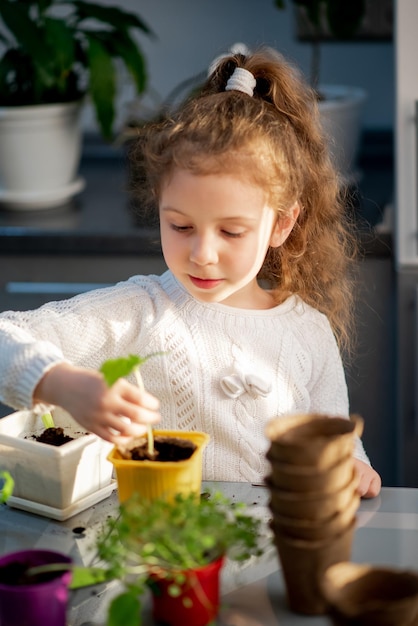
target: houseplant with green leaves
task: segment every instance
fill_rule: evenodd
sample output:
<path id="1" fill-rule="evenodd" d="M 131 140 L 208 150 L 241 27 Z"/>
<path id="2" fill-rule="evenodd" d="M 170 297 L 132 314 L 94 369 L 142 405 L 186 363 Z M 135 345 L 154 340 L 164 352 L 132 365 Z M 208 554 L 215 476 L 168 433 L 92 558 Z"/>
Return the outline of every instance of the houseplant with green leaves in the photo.
<path id="1" fill-rule="evenodd" d="M 0 0 L 0 13 L 2 24 L 0 35 L 3 51 L 0 61 L 0 107 L 54 104 L 76 101 L 87 94 L 91 96 L 101 132 L 106 139 L 111 139 L 115 114 L 115 99 L 117 92 L 117 58 L 123 63 L 133 81 L 138 93 L 143 93 L 147 82 L 146 60 L 134 35 L 135 30 L 150 36 L 153 32 L 139 16 L 115 6 L 104 6 L 99 3 L 80 0 Z"/>
<path id="2" fill-rule="evenodd" d="M 122 66 L 130 78 L 136 93 L 141 94 L 147 86 L 146 61 L 138 40 L 138 35 L 152 36 L 152 31 L 138 15 L 115 6 L 104 6 L 98 2 L 78 0 L 0 0 L 0 108 L 1 112 L 0 143 L 5 149 L 5 156 L 0 155 L 0 173 L 3 188 L 0 202 L 11 208 L 48 208 L 69 197 L 79 190 L 76 179 L 81 153 L 81 126 L 80 115 L 86 101 L 90 98 L 103 140 L 111 141 L 115 134 L 116 102 L 121 83 L 118 77 Z M 11 154 L 17 154 L 18 166 L 10 163 Z M 39 139 L 39 145 L 31 145 L 35 134 Z M 28 154 L 28 165 L 22 160 Z"/>
<path id="3" fill-rule="evenodd" d="M 126 626 L 138 626 L 141 622 L 142 603 L 147 591 L 151 590 L 154 618 L 171 626 L 182 626 L 188 623 L 197 626 L 204 626 L 214 620 L 219 610 L 219 574 L 226 557 L 240 562 L 261 554 L 260 544 L 260 520 L 250 515 L 243 504 L 232 501 L 219 492 L 206 492 L 200 498 L 193 494 L 178 494 L 172 501 L 160 497 L 150 502 L 136 495 L 119 505 L 119 516 L 107 520 L 96 542 L 98 555 L 109 579 L 117 579 L 122 582 L 122 592 L 112 600 L 108 610 L 107 626 L 115 626 L 122 623 Z"/>
<path id="4" fill-rule="evenodd" d="M 158 498 L 150 502 L 136 494 L 119 506 L 103 523 L 99 529 L 93 546 L 94 554 L 91 565 L 79 566 L 63 554 L 37 550 L 6 554 L 2 559 L 2 568 L 16 561 L 25 566 L 23 573 L 28 584 L 35 585 L 44 580 L 57 580 L 64 575 L 66 588 L 72 590 L 113 581 L 120 582 L 119 593 L 111 601 L 107 609 L 106 626 L 141 626 L 144 602 L 151 593 L 154 619 L 169 626 L 183 626 L 189 624 L 204 626 L 213 622 L 219 612 L 220 586 L 220 573 L 226 558 L 239 563 L 262 555 L 265 548 L 265 538 L 259 517 L 252 516 L 244 503 L 234 501 L 218 491 L 209 490 L 201 494 L 179 494 L 173 499 Z M 5 594 L 0 607 L 9 617 L 3 626 L 11 626 L 16 623 Z M 64 626 L 67 596 L 62 594 L 57 626 Z M 29 626 L 38 626 L 48 620 L 52 625 L 52 616 L 36 621 L 36 614 L 26 619 Z M 42 611 L 48 615 L 47 599 L 42 599 Z M 26 616 L 32 605 L 23 603 L 22 610 Z M 7 580 L 5 592 L 12 581 Z M 0 571 L 4 578 L 7 573 Z"/>

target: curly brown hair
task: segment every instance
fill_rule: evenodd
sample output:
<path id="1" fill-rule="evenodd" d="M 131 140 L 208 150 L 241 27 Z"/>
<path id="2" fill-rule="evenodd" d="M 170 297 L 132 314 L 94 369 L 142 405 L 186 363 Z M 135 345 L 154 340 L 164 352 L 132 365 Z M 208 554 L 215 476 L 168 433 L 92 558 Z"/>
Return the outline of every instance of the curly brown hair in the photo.
<path id="1" fill-rule="evenodd" d="M 229 173 L 265 189 L 267 203 L 277 211 L 280 220 L 297 201 L 300 213 L 291 233 L 281 247 L 269 249 L 259 275 L 271 288 L 278 303 L 290 293 L 297 294 L 306 302 L 327 315 L 341 349 L 349 350 L 352 337 L 353 263 L 356 253 L 356 242 L 343 195 L 343 186 L 330 158 L 328 141 L 321 126 L 316 95 L 295 68 L 278 53 L 268 48 L 263 48 L 250 55 L 232 54 L 221 59 L 198 93 L 189 99 L 174 113 L 157 123 L 148 125 L 141 130 L 130 154 L 137 172 L 142 172 L 135 187 L 141 207 L 157 207 L 161 191 L 176 168 L 186 169 L 199 175 Z M 236 90 L 225 91 L 226 84 L 236 67 L 247 69 L 257 79 L 253 97 Z"/>

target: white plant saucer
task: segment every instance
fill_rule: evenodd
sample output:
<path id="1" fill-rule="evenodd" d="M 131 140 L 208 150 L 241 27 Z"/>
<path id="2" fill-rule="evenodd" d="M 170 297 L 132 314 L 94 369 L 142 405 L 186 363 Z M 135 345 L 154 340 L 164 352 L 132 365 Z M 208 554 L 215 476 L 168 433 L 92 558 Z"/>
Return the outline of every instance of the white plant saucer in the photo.
<path id="1" fill-rule="evenodd" d="M 60 205 L 84 189 L 86 183 L 84 178 L 78 177 L 69 184 L 57 189 L 32 192 L 12 192 L 0 189 L 0 206 L 4 208 L 15 210 L 30 210 L 49 209 Z"/>
<path id="2" fill-rule="evenodd" d="M 79 513 L 110 496 L 113 491 L 117 488 L 117 480 L 112 480 L 110 484 L 87 496 L 73 503 L 64 509 L 60 509 L 22 498 L 11 496 L 8 499 L 7 503 L 10 507 L 37 514 L 42 516 L 60 521 L 63 521 Z"/>

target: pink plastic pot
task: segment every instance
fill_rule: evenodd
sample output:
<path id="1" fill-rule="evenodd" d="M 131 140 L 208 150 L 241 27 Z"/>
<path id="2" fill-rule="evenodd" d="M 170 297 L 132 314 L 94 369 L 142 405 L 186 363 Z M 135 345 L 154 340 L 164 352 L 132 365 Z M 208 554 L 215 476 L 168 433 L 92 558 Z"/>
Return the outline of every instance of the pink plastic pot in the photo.
<path id="1" fill-rule="evenodd" d="M 151 586 L 153 603 L 153 616 L 155 621 L 163 623 L 169 626 L 184 626 L 188 624 L 195 626 L 205 626 L 215 620 L 219 611 L 220 593 L 220 571 L 224 561 L 223 556 L 212 563 L 197 569 L 181 572 L 187 578 L 181 588 L 181 594 L 174 597 L 169 593 L 169 587 L 174 584 L 172 579 L 153 578 Z"/>
<path id="2" fill-rule="evenodd" d="M 49 579 L 31 584 L 9 584 L 2 579 L 7 577 L 1 575 L 2 568 L 22 565 L 29 567 L 51 563 L 72 563 L 72 559 L 62 553 L 46 550 L 31 549 L 22 551 L 10 553 L 0 557 L 0 626 L 66 626 L 66 617 L 69 592 L 68 588 L 71 578 L 71 571 L 57 572 L 49 575 Z"/>

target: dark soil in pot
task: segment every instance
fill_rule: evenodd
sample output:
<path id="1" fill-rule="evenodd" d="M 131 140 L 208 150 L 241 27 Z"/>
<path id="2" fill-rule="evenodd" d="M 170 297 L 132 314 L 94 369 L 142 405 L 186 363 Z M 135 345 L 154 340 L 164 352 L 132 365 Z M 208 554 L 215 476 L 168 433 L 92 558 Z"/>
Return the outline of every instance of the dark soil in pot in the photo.
<path id="1" fill-rule="evenodd" d="M 123 457 L 127 459 L 141 461 L 145 460 L 163 462 L 177 462 L 189 459 L 197 448 L 195 443 L 187 439 L 172 437 L 156 436 L 154 439 L 154 456 L 148 452 L 148 444 L 147 439 L 142 438 L 138 441 L 138 445 L 131 447 L 122 451 Z"/>
<path id="2" fill-rule="evenodd" d="M 75 437 L 65 434 L 63 427 L 51 427 L 46 429 L 39 435 L 32 435 L 30 438 L 42 443 L 58 447 L 75 439 Z M 90 434 L 87 432 L 82 432 L 81 435 L 85 435 Z"/>
<path id="3" fill-rule="evenodd" d="M 32 438 L 36 441 L 41 442 L 50 445 L 56 446 L 60 446 L 71 441 L 75 438 L 65 434 L 63 428 L 59 427 L 52 427 L 45 429 L 39 436 L 33 435 Z"/>

